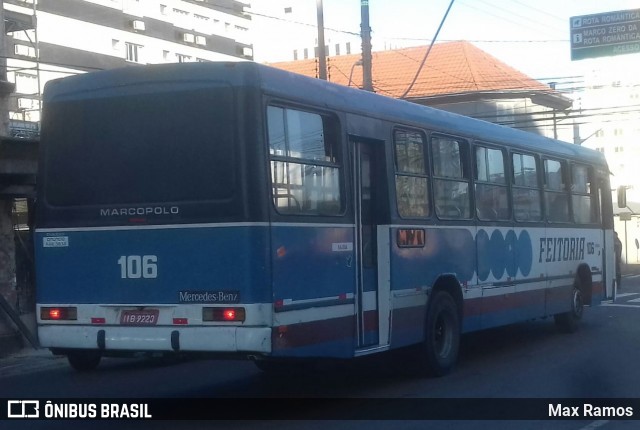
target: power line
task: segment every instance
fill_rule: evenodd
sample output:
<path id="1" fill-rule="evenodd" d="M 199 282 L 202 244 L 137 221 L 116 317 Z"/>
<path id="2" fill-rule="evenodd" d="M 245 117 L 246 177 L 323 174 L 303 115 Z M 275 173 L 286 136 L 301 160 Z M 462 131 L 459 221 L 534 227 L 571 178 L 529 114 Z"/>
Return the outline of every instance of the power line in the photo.
<path id="1" fill-rule="evenodd" d="M 547 23 L 534 20 L 527 16 L 524 16 L 515 12 L 512 10 L 508 10 L 503 7 L 500 7 L 493 4 L 484 0 L 474 0 L 474 3 L 479 1 L 484 4 L 501 12 L 517 17 L 519 21 L 517 25 L 522 26 L 522 20 L 532 22 L 536 25 L 535 30 L 540 31 L 540 26 L 542 26 L 553 29 L 555 31 L 556 29 Z M 528 25 L 524 25 L 530 28 Z M 515 21 L 507 20 L 513 22 Z M 500 18 L 499 16 L 496 17 Z"/>
<path id="2" fill-rule="evenodd" d="M 278 17 L 256 12 L 246 11 L 245 13 L 252 15 L 258 16 L 264 18 L 276 20 L 289 23 L 313 28 L 317 29 L 317 24 L 306 23 L 298 21 L 291 20 L 284 18 Z M 360 33 L 344 30 L 336 29 L 328 27 L 324 27 L 324 29 L 333 32 L 347 34 L 351 35 L 360 36 Z"/>
<path id="3" fill-rule="evenodd" d="M 404 99 L 413 87 L 425 63 L 437 38 L 455 0 L 451 0 L 451 1 L 444 15 L 436 32 L 434 36 L 431 44 L 426 52 L 418 69 L 412 81 L 409 86 L 400 98 Z"/>
<path id="4" fill-rule="evenodd" d="M 526 24 L 516 22 L 502 16 L 497 15 L 486 10 L 475 7 L 471 5 L 465 1 L 463 1 L 463 5 L 470 9 L 476 10 L 477 11 L 483 14 L 492 16 L 499 19 L 500 20 L 505 21 L 518 26 L 523 26 L 533 30 L 539 31 L 539 29 L 534 28 Z"/>
<path id="5" fill-rule="evenodd" d="M 555 15 L 551 14 L 546 11 L 539 9 L 533 7 L 526 3 L 516 0 L 511 0 L 514 2 L 524 7 L 535 11 L 541 14 L 548 16 L 564 23 L 566 23 L 566 20 Z"/>
<path id="6" fill-rule="evenodd" d="M 607 106 L 603 107 L 574 109 L 564 112 L 564 116 L 553 118 L 554 110 L 532 111 L 530 106 L 515 108 L 509 113 L 501 113 L 491 110 L 476 113 L 471 116 L 481 120 L 489 120 L 497 124 L 522 129 L 534 129 L 555 127 L 561 130 L 570 128 L 575 125 L 611 123 L 637 121 L 636 116 L 640 116 L 640 104 L 624 106 Z M 374 81 L 376 92 L 392 95 L 390 91 L 379 85 L 379 81 Z M 346 73 L 335 64 L 330 64 L 330 70 L 336 71 L 346 78 Z"/>

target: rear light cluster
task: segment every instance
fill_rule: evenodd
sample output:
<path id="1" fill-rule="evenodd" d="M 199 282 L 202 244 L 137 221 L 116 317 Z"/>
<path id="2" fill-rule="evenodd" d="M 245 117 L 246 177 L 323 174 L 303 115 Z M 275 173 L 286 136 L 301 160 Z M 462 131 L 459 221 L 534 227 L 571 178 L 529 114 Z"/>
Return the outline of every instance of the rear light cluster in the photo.
<path id="1" fill-rule="evenodd" d="M 40 310 L 40 316 L 41 320 L 63 321 L 66 320 L 77 320 L 77 307 L 42 307 Z"/>
<path id="2" fill-rule="evenodd" d="M 212 308 L 205 307 L 203 310 L 203 321 L 230 322 L 241 322 L 245 321 L 246 316 L 244 308 L 240 307 L 223 307 Z"/>
<path id="3" fill-rule="evenodd" d="M 240 307 L 215 307 L 217 308 L 204 307 L 202 317 L 203 321 L 224 322 L 243 322 L 246 318 L 246 313 L 244 308 Z M 42 307 L 40 310 L 40 316 L 41 320 L 58 321 L 66 321 L 77 320 L 77 307 Z M 173 318 L 173 325 L 188 325 L 188 319 L 186 318 Z M 91 318 L 91 324 L 105 324 L 105 318 L 97 318 Z"/>

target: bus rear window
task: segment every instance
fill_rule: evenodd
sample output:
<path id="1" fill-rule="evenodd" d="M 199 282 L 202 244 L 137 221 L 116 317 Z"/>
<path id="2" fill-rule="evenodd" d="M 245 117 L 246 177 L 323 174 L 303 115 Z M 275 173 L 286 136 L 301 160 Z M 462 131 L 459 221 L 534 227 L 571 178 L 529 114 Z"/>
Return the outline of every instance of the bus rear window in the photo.
<path id="1" fill-rule="evenodd" d="M 230 88 L 219 87 L 214 89 L 173 91 L 68 100 L 50 103 L 46 112 L 46 129 L 43 133 L 42 144 L 46 149 L 45 172 L 45 190 L 47 201 L 54 206 L 77 206 L 164 202 L 209 201 L 229 198 L 234 193 L 233 107 L 233 96 Z"/>

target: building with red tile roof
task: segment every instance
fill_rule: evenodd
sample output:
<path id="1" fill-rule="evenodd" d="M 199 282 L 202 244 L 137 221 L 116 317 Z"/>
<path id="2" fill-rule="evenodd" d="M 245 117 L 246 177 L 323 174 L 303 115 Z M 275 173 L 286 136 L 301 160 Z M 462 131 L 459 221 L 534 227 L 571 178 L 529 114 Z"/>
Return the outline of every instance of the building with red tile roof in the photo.
<path id="1" fill-rule="evenodd" d="M 551 109 L 555 111 L 569 108 L 572 101 L 553 89 L 506 64 L 469 42 L 457 41 L 434 44 L 423 67 L 419 68 L 429 47 L 423 46 L 372 53 L 372 76 L 373 88 L 376 93 L 481 118 L 491 121 L 524 128 L 539 128 L 528 124 L 533 120 L 532 115 Z M 362 88 L 361 54 L 330 57 L 327 60 L 327 79 L 338 84 Z M 271 66 L 312 77 L 318 77 L 318 59 L 308 59 L 295 61 L 270 64 Z M 512 114 L 500 121 L 505 105 L 510 112 L 517 111 L 520 115 L 510 124 Z"/>

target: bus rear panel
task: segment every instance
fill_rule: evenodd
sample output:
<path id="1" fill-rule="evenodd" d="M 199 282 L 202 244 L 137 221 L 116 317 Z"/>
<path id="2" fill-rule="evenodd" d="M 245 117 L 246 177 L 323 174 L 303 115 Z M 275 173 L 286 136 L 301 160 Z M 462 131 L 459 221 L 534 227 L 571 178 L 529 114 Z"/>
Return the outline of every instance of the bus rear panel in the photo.
<path id="1" fill-rule="evenodd" d="M 36 246 L 40 343 L 60 351 L 100 349 L 104 354 L 143 351 L 203 351 L 227 353 L 270 353 L 272 314 L 270 246 L 271 235 L 261 202 L 247 189 L 255 189 L 251 179 L 242 176 L 255 154 L 247 154 L 242 144 L 246 135 L 241 123 L 252 114 L 247 99 L 255 90 L 243 90 L 245 77 L 224 73 L 221 80 L 208 73 L 186 79 L 174 71 L 164 70 L 148 75 L 140 71 L 124 70 L 114 75 L 106 73 L 97 79 L 81 76 L 71 82 L 53 82 L 47 89 L 43 132 Z"/>

